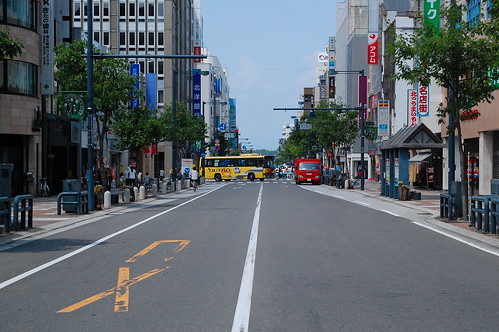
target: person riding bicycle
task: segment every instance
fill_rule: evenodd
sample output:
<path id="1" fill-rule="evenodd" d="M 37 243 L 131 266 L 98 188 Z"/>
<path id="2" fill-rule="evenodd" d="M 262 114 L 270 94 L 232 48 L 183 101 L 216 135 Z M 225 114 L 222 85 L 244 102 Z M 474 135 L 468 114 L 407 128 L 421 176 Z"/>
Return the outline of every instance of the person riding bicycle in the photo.
<path id="1" fill-rule="evenodd" d="M 193 183 L 194 189 L 194 191 L 197 186 L 199 181 L 199 175 L 198 171 L 197 171 L 195 166 L 194 166 L 191 171 L 190 174 L 190 178 L 192 185 Z"/>

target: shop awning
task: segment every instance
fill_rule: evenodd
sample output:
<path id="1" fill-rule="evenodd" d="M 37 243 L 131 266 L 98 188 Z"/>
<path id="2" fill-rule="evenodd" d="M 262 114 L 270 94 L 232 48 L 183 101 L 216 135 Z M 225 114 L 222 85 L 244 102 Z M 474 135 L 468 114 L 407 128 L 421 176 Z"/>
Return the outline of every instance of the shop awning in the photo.
<path id="1" fill-rule="evenodd" d="M 420 153 L 422 154 L 417 154 L 417 155 L 409 159 L 409 162 L 420 163 L 424 161 L 429 158 L 432 154 L 430 153 Z"/>

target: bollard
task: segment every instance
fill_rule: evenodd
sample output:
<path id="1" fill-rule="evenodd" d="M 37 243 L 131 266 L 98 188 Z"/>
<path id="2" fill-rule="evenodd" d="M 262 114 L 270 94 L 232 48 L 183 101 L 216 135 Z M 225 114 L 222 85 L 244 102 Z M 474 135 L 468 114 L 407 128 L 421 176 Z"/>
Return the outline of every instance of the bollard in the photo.
<path id="1" fill-rule="evenodd" d="M 154 184 L 151 186 L 152 195 L 154 198 L 157 194 L 157 186 L 158 185 Z"/>
<path id="2" fill-rule="evenodd" d="M 124 202 L 125 204 L 129 204 L 130 202 L 130 189 L 126 188 L 124 191 Z"/>
<path id="3" fill-rule="evenodd" d="M 176 190 L 181 190 L 182 188 L 182 182 L 183 181 L 179 180 L 178 179 L 177 184 Z"/>
<path id="4" fill-rule="evenodd" d="M 142 199 L 146 199 L 146 190 L 144 186 L 141 186 L 139 190 L 139 199 L 144 200 Z"/>
<path id="5" fill-rule="evenodd" d="M 134 193 L 135 202 L 136 201 L 137 201 L 141 198 L 139 197 L 138 196 L 139 191 L 137 187 L 133 187 Z"/>
<path id="6" fill-rule="evenodd" d="M 109 191 L 105 191 L 104 196 L 104 197 L 103 209 L 110 209 L 111 207 L 111 192 Z"/>
<path id="7" fill-rule="evenodd" d="M 168 183 L 164 182 L 162 184 L 162 194 L 166 194 L 167 190 L 167 184 Z"/>

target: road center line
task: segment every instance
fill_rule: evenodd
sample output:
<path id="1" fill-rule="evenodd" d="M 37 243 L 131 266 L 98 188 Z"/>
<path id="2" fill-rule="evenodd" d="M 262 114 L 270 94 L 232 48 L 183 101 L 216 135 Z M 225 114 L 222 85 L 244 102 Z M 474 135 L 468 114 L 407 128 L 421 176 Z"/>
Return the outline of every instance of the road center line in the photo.
<path id="1" fill-rule="evenodd" d="M 260 214 L 261 203 L 263 190 L 263 183 L 262 183 L 258 194 L 257 203 L 254 215 L 252 228 L 245 262 L 243 272 L 239 294 L 236 308 L 232 328 L 232 332 L 243 332 L 248 331 L 251 306 L 252 293 L 256 255 L 258 233 Z"/>
<path id="2" fill-rule="evenodd" d="M 169 209 L 152 216 L 121 230 L 106 236 L 91 243 L 85 246 L 60 257 L 46 263 L 21 274 L 17 276 L 0 283 L 0 290 L 12 284 L 32 275 L 56 264 L 94 247 L 112 238 L 129 231 L 158 217 L 174 210 L 192 202 L 221 188 L 227 184 L 225 184 L 187 201 Z"/>

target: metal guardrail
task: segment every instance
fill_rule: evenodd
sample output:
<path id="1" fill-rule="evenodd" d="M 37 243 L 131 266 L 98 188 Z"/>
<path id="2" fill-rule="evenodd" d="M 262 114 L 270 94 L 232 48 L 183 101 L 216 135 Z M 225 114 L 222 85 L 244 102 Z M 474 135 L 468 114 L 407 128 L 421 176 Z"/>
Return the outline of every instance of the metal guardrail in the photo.
<path id="1" fill-rule="evenodd" d="M 487 233 L 489 232 L 489 215 L 490 207 L 489 203 L 491 198 L 488 196 L 474 196 L 471 198 L 470 219 L 470 226 L 476 226 L 476 230 L 482 230 L 482 221 L 483 223 L 483 231 Z"/>
<path id="2" fill-rule="evenodd" d="M 4 222 L 6 232 L 10 232 L 11 214 L 10 200 L 8 196 L 3 196 L 1 197 L 0 198 L 0 221 Z"/>
<path id="3" fill-rule="evenodd" d="M 80 192 L 63 192 L 58 195 L 57 200 L 57 215 L 61 215 L 61 206 L 66 205 L 71 205 L 76 206 L 76 214 L 84 214 L 88 213 L 88 191 L 82 191 Z M 69 197 L 72 196 L 72 198 L 76 197 L 76 201 L 63 200 L 63 197 Z"/>
<path id="4" fill-rule="evenodd" d="M 494 198 L 492 198 L 490 202 L 490 216 L 491 214 L 490 221 L 490 233 L 493 234 L 497 234 L 497 226 L 498 224 L 497 219 L 499 216 L 499 200 Z"/>
<path id="5" fill-rule="evenodd" d="M 440 194 L 440 216 L 441 218 L 445 218 L 452 219 L 453 217 L 453 204 L 452 200 L 453 200 L 452 196 L 449 194 Z"/>
<path id="6" fill-rule="evenodd" d="M 15 197 L 13 207 L 13 226 L 15 231 L 18 231 L 19 229 L 24 230 L 26 229 L 26 211 L 28 211 L 28 228 L 33 228 L 33 195 L 28 194 L 26 195 L 19 195 Z M 18 223 L 19 219 L 19 212 L 21 212 L 21 219 L 20 228 Z M 18 207 L 20 203 L 20 208 Z"/>

